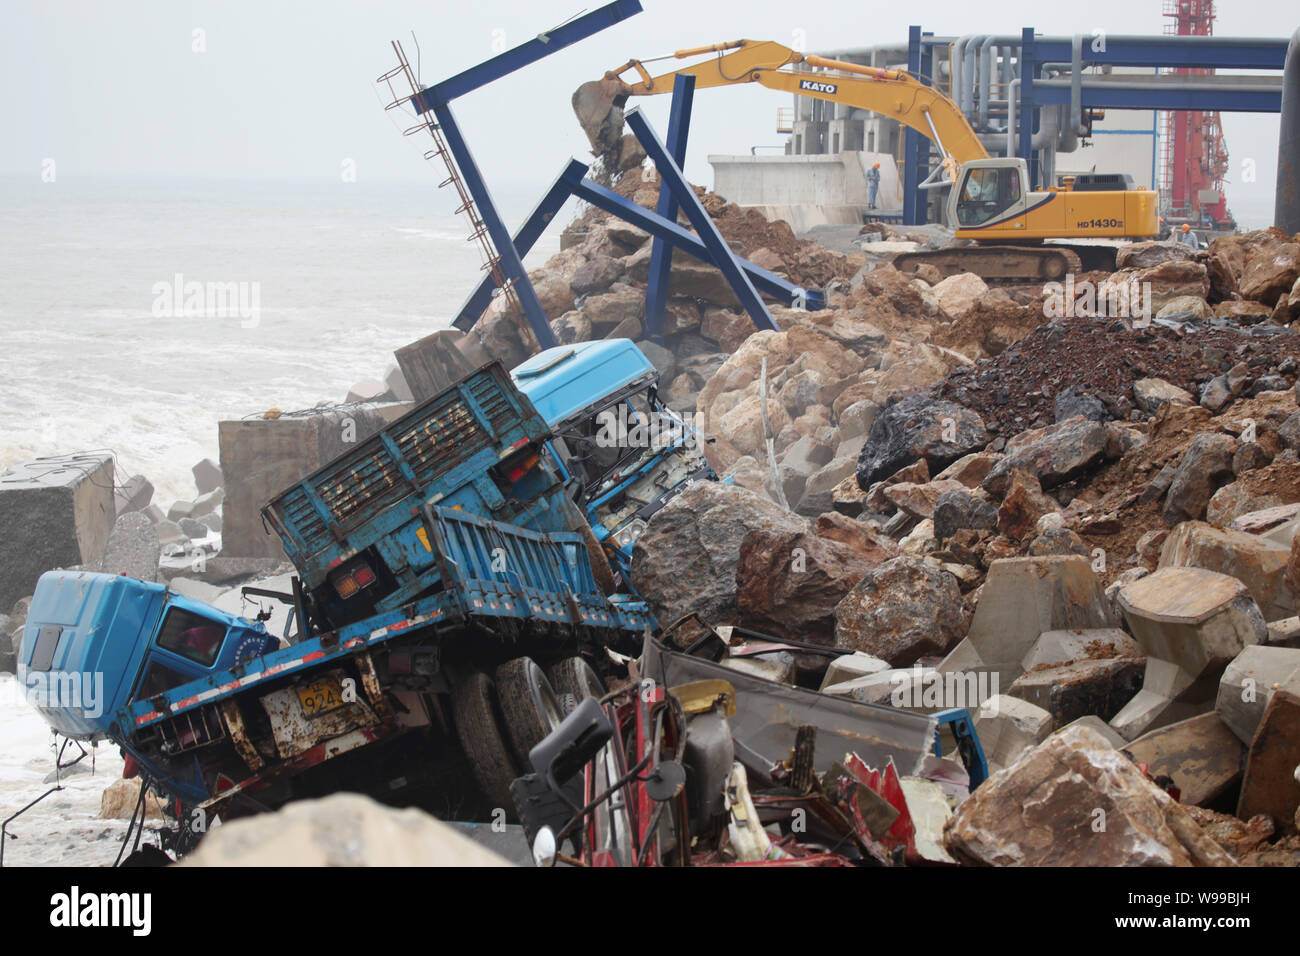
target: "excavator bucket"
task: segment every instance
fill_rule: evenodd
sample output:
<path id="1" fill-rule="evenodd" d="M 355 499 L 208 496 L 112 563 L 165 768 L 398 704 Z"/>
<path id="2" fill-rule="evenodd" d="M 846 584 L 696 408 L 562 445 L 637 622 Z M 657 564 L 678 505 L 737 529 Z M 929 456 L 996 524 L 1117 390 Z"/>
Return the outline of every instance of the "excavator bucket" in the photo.
<path id="1" fill-rule="evenodd" d="M 572 95 L 572 107 L 591 145 L 593 155 L 606 161 L 609 166 L 611 158 L 616 165 L 620 153 L 624 119 L 622 104 L 626 99 L 621 94 L 619 81 L 607 78 L 601 80 L 585 82 Z"/>

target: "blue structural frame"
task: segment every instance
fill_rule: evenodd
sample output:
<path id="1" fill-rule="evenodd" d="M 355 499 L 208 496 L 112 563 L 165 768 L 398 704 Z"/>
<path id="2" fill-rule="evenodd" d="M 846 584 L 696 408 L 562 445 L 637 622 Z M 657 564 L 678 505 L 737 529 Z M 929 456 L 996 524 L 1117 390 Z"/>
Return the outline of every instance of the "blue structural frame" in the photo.
<path id="1" fill-rule="evenodd" d="M 450 107 L 452 100 L 471 92 L 613 25 L 641 11 L 640 0 L 614 0 L 614 1 L 413 95 L 410 101 L 420 115 L 432 111 L 501 262 L 503 271 L 511 282 L 535 338 L 542 349 L 558 344 L 524 267 L 521 256 L 497 209 L 487 185 Z"/>
<path id="2" fill-rule="evenodd" d="M 656 166 L 663 184 L 675 194 L 677 202 L 709 252 L 709 261 L 719 269 L 755 325 L 760 330 L 779 330 L 737 257 L 725 240 L 685 178 L 680 168 L 638 107 L 625 113 L 625 121 Z"/>
<path id="3" fill-rule="evenodd" d="M 647 287 L 645 311 L 645 329 L 647 337 L 662 344 L 664 310 L 668 296 L 673 247 L 666 239 L 656 236 L 653 240 Z M 696 77 L 688 74 L 678 74 L 674 79 L 666 147 L 679 168 L 684 166 Z M 672 189 L 662 181 L 655 213 L 668 220 L 675 221 L 678 210 L 678 202 Z"/>
<path id="4" fill-rule="evenodd" d="M 927 198 L 920 185 L 928 175 L 928 163 L 931 141 L 917 131 L 909 127 L 904 127 L 904 150 L 903 223 L 910 225 L 924 224 L 927 217 Z M 909 29 L 908 71 L 915 77 L 928 77 L 932 75 L 933 61 L 933 45 L 923 43 L 922 27 L 913 25 Z"/>
<path id="5" fill-rule="evenodd" d="M 648 231 L 654 239 L 647 293 L 646 326 L 649 337 L 661 341 L 664 307 L 668 298 L 672 251 L 678 248 L 719 268 L 758 329 L 777 329 L 757 290 L 796 308 L 822 309 L 825 298 L 820 291 L 803 289 L 734 255 L 681 173 L 689 129 L 695 77 L 678 77 L 674 86 L 668 145 L 663 144 L 638 109 L 624 117 L 660 172 L 661 182 L 659 201 L 654 213 L 585 178 L 589 167 L 575 160 L 569 163 L 516 233 L 511 236 L 498 212 L 491 193 L 451 109 L 451 101 L 640 12 L 640 0 L 618 0 L 413 95 L 410 101 L 420 114 L 432 112 L 519 301 L 536 340 L 543 350 L 558 344 L 522 262 L 571 194 Z M 483 278 L 455 316 L 452 325 L 463 332 L 471 329 L 491 302 L 497 283 L 489 274 Z M 695 235 L 675 222 L 680 207 L 696 231 Z"/>
<path id="6" fill-rule="evenodd" d="M 1081 64 L 1127 67 L 1283 70 L 1289 39 L 1108 35 L 1102 49 L 1087 41 L 1082 45 Z M 1281 92 L 1219 87 L 1190 78 L 1188 83 L 1152 90 L 1115 82 L 1082 85 L 1082 108 L 1086 109 L 1212 110 L 1226 112 L 1280 112 Z M 1031 144 L 1042 106 L 1070 103 L 1070 89 L 1063 87 L 1038 84 L 1043 63 L 1070 63 L 1074 52 L 1069 38 L 1040 39 L 1032 27 L 1021 30 L 1017 155 L 1028 163 L 1031 188 L 1040 188 L 1038 158 Z M 925 221 L 925 199 L 919 184 L 926 178 L 923 166 L 929 147 L 924 137 L 908 129 L 904 149 L 904 224 L 919 224 Z M 949 44 L 916 26 L 909 28 L 908 70 L 919 77 L 933 76 L 934 46 Z M 1135 82 L 1148 82 L 1149 76 L 1134 75 Z"/>

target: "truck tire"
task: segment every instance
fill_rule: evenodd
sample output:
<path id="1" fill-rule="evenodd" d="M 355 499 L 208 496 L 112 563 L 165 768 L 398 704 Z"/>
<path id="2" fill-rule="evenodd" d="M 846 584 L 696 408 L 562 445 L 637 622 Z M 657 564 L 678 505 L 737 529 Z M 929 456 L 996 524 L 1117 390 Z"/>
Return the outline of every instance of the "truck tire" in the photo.
<path id="1" fill-rule="evenodd" d="M 504 808 L 511 817 L 515 816 L 514 806 L 509 789 L 511 782 L 520 775 L 496 715 L 492 677 L 477 670 L 458 683 L 452 693 L 453 713 L 458 740 L 465 755 L 469 761 L 472 773 L 481 790 L 494 806 Z"/>
<path id="2" fill-rule="evenodd" d="M 515 758 L 521 766 L 532 770 L 532 765 L 528 758 L 529 752 L 559 724 L 563 715 L 552 686 L 540 666 L 529 657 L 520 657 L 501 665 L 495 673 L 507 736 L 513 746 Z"/>
<path id="3" fill-rule="evenodd" d="M 548 676 L 559 701 L 562 713 L 566 715 L 588 696 L 601 697 L 607 692 L 602 681 L 587 661 L 579 656 L 563 659 L 550 666 L 547 671 Z"/>

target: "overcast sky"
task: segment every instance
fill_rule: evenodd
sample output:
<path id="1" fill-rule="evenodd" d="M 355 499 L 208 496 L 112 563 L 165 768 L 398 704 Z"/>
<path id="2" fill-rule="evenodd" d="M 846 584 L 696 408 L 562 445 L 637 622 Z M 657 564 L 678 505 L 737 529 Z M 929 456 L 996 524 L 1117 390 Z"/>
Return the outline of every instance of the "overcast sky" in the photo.
<path id="1" fill-rule="evenodd" d="M 402 139 L 396 114 L 383 112 L 374 79 L 395 64 L 389 41 L 400 38 L 412 55 L 411 30 L 419 37 L 425 84 L 450 75 L 599 4 L 596 0 L 379 0 L 370 3 L 273 0 L 24 2 L 6 3 L 6 23 L 0 34 L 0 174 L 39 177 L 42 161 L 54 158 L 60 178 L 121 176 L 337 180 L 342 162 L 352 160 L 359 180 L 431 180 L 420 157 L 427 144 Z M 1044 33 L 1162 33 L 1161 0 L 1090 0 L 1068 4 L 1026 0 L 1000 0 L 995 4 L 940 0 L 919 4 L 826 0 L 816 3 L 643 0 L 643 13 L 457 102 L 454 107 L 487 176 L 500 187 L 541 191 L 570 156 L 585 157 L 587 146 L 568 105 L 573 88 L 634 56 L 643 59 L 679 48 L 744 37 L 789 41 L 800 30 L 810 50 L 905 41 L 912 21 L 938 34 L 1015 33 L 1029 25 Z M 687 172 L 697 182 L 712 182 L 706 156 L 780 144 L 773 121 L 786 96 L 755 88 L 703 91 L 696 99 Z M 1233 163 L 1229 198 L 1271 205 L 1277 156 L 1277 115 L 1226 114 L 1224 123 Z M 1300 22 L 1294 0 L 1238 0 L 1219 4 L 1217 35 L 1289 37 Z M 654 97 L 645 108 L 662 135 L 666 128 L 667 97 Z M 1256 183 L 1240 183 L 1241 161 L 1257 163 Z M 196 29 L 206 49 L 195 53 Z"/>

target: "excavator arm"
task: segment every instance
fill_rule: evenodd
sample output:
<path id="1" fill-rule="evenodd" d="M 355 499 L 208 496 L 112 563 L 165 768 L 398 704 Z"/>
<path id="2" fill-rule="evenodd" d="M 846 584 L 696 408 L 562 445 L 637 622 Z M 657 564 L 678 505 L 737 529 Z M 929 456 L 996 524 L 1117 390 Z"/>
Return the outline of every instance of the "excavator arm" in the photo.
<path id="1" fill-rule="evenodd" d="M 574 94 L 573 105 L 597 155 L 603 155 L 622 131 L 622 107 L 629 97 L 671 92 L 676 75 L 694 75 L 697 89 L 749 83 L 871 111 L 896 120 L 936 142 L 950 181 L 955 181 L 960 164 L 989 156 L 959 108 L 948 98 L 904 71 L 880 69 L 801 53 L 775 42 L 744 40 L 677 51 L 672 59 L 689 59 L 709 54 L 708 58 L 674 71 L 652 76 L 643 61 L 632 60 L 598 80 L 584 85 Z M 793 69 L 799 64 L 817 68 L 821 72 Z M 623 78 L 630 70 L 637 75 L 632 83 Z"/>

